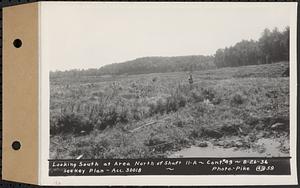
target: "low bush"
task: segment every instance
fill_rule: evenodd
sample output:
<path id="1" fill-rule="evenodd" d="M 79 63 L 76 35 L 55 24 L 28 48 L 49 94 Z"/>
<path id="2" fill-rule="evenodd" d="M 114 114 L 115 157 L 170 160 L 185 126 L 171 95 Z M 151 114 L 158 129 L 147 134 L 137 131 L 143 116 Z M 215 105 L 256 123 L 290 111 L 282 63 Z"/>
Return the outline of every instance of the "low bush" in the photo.
<path id="1" fill-rule="evenodd" d="M 209 99 L 207 100 L 211 101 L 215 98 L 216 94 L 215 90 L 211 88 L 206 88 L 202 90 L 202 94 L 204 99 Z"/>
<path id="2" fill-rule="evenodd" d="M 179 108 L 184 107 L 187 103 L 187 98 L 182 95 L 178 94 L 176 95 L 172 95 L 165 98 L 166 99 L 161 98 L 155 102 L 153 102 L 149 103 L 149 110 L 150 116 L 157 114 L 161 114 L 161 115 L 165 113 L 176 112 Z"/>
<path id="3" fill-rule="evenodd" d="M 212 88 L 205 88 L 197 89 L 193 88 L 195 89 L 191 90 L 190 94 L 189 94 L 192 101 L 196 103 L 198 102 L 202 102 L 206 100 L 209 100 L 212 104 L 216 105 L 221 103 L 221 97 L 218 96 L 216 91 Z"/>
<path id="4" fill-rule="evenodd" d="M 165 141 L 163 138 L 162 138 L 158 136 L 154 136 L 152 135 L 146 140 L 145 140 L 144 144 L 147 146 L 153 146 L 158 145 L 166 142 Z"/>
<path id="5" fill-rule="evenodd" d="M 189 138 L 193 139 L 197 139 L 202 137 L 203 132 L 203 128 L 196 128 L 192 130 L 189 135 Z"/>
<path id="6" fill-rule="evenodd" d="M 108 127 L 112 127 L 114 126 L 118 123 L 127 123 L 129 120 L 129 116 L 128 112 L 126 108 L 122 108 L 115 105 L 113 105 L 105 109 L 104 109 L 99 113 L 96 121 L 97 123 L 97 127 L 99 130 L 103 130 Z"/>
<path id="7" fill-rule="evenodd" d="M 178 101 L 176 101 L 176 98 L 171 96 L 172 97 L 168 97 L 167 99 L 166 106 L 165 108 L 167 113 L 174 112 L 176 112 L 178 109 L 179 108 Z"/>
<path id="8" fill-rule="evenodd" d="M 222 125 L 220 129 L 223 134 L 228 135 L 237 135 L 241 133 L 242 129 L 242 128 L 247 127 L 244 123 L 245 122 L 239 119 L 232 119 L 230 120 L 225 121 L 223 125 Z"/>
<path id="9" fill-rule="evenodd" d="M 94 127 L 93 126 L 92 122 L 85 117 L 86 116 L 77 115 L 73 113 L 71 114 L 64 114 L 58 117 L 56 117 L 56 121 L 52 121 L 50 130 L 50 134 L 52 135 L 62 133 L 70 133 L 79 134 L 84 133 L 86 134 L 92 131 Z"/>
<path id="10" fill-rule="evenodd" d="M 192 92 L 190 93 L 192 101 L 197 103 L 198 102 L 202 102 L 204 99 L 203 95 L 202 94 L 202 93 L 197 90 L 194 89 L 190 91 Z"/>
<path id="11" fill-rule="evenodd" d="M 223 135 L 224 134 L 220 131 L 216 129 L 212 128 L 205 128 L 204 130 L 203 128 L 203 132 L 202 136 L 210 138 L 221 138 Z"/>
<path id="12" fill-rule="evenodd" d="M 235 106 L 240 105 L 244 103 L 246 99 L 246 95 L 245 97 L 244 95 L 240 93 L 237 93 L 233 95 L 230 102 L 231 104 L 231 105 Z"/>
<path id="13" fill-rule="evenodd" d="M 166 110 L 165 111 L 166 104 L 165 100 L 164 100 L 160 98 L 160 99 L 155 102 L 152 102 L 148 104 L 149 108 L 149 112 L 150 116 L 152 116 L 156 114 L 160 114 L 162 115 Z"/>

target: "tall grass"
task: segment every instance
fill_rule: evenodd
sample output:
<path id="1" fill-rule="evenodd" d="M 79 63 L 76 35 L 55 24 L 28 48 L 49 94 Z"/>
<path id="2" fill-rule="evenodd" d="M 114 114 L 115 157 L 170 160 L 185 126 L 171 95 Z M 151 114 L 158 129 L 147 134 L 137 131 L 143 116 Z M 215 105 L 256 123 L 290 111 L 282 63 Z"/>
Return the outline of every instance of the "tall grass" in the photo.
<path id="1" fill-rule="evenodd" d="M 118 158 L 163 157 L 167 156 L 169 151 L 176 150 L 192 144 L 197 140 L 214 139 L 221 139 L 227 136 L 237 136 L 244 137 L 262 132 L 266 134 L 273 134 L 272 125 L 279 122 L 285 124 L 283 131 L 289 132 L 289 78 L 276 76 L 280 70 L 281 64 L 273 64 L 266 70 L 252 66 L 194 73 L 194 83 L 189 85 L 187 73 L 178 73 L 154 74 L 113 78 L 104 82 L 99 78 L 77 78 L 73 80 L 56 80 L 51 83 L 50 112 L 51 158 L 74 158 L 82 154 L 87 158 Z M 148 122 L 154 122 L 154 124 L 141 128 L 134 132 L 130 132 Z M 267 74 L 262 73 L 267 70 Z"/>

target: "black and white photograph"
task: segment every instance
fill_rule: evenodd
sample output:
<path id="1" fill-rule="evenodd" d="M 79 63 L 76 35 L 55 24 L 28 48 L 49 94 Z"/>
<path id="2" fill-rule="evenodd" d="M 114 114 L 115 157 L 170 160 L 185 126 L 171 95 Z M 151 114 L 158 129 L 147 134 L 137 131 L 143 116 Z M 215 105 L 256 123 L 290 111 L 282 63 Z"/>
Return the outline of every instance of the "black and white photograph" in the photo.
<path id="1" fill-rule="evenodd" d="M 56 21 L 44 23 L 44 47 L 47 52 L 43 57 L 49 61 L 50 99 L 50 146 L 49 159 L 140 159 L 222 157 L 290 157 L 290 65 L 297 62 L 290 59 L 290 18 L 289 9 L 284 6 L 242 6 L 202 6 L 198 4 L 155 3 L 146 5 L 125 3 L 119 7 L 112 4 L 92 4 L 61 6 L 51 18 Z M 52 27 L 51 33 L 46 30 Z"/>
<path id="2" fill-rule="evenodd" d="M 297 147 L 299 145 L 297 119 L 297 77 L 297 41 L 297 2 L 153 2 L 41 1 L 9 5 L 9 1 L 3 10 L 3 101 L 2 176 L 3 180 L 42 186 L 239 186 L 298 185 Z"/>

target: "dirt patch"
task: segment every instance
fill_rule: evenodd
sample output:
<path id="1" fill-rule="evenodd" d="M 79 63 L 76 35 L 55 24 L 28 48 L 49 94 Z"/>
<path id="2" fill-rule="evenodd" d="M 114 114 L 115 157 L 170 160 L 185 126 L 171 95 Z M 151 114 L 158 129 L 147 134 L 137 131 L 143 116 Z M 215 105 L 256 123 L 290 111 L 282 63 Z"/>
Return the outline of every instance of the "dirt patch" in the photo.
<path id="1" fill-rule="evenodd" d="M 286 142 L 284 145 L 282 140 L 284 137 L 279 138 L 262 138 L 251 144 L 244 141 L 246 140 L 217 141 L 213 144 L 214 143 L 208 141 L 206 147 L 192 146 L 173 153 L 169 155 L 170 158 L 177 157 L 218 157 L 222 156 L 231 157 L 285 157 L 289 156 L 289 147 Z"/>

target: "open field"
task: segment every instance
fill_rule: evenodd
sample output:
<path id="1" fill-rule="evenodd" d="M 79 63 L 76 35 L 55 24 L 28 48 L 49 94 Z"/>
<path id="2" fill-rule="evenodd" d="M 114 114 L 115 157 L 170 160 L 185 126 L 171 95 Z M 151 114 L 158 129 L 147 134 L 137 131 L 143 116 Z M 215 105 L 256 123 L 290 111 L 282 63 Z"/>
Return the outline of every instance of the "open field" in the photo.
<path id="1" fill-rule="evenodd" d="M 50 77 L 50 159 L 93 158 L 145 158 L 194 156 L 181 153 L 188 148 L 197 148 L 200 158 L 202 149 L 227 149 L 226 157 L 234 156 L 236 151 L 245 151 L 254 153 L 260 156 L 289 156 L 289 77 L 283 73 L 289 68 L 289 62 L 281 62 L 271 64 L 257 65 L 192 72 L 194 84 L 189 84 L 189 72 L 158 73 L 134 75 L 106 76 L 94 76 Z M 273 141 L 276 146 L 272 152 L 268 152 L 268 144 L 262 143 L 263 138 L 266 142 Z"/>

